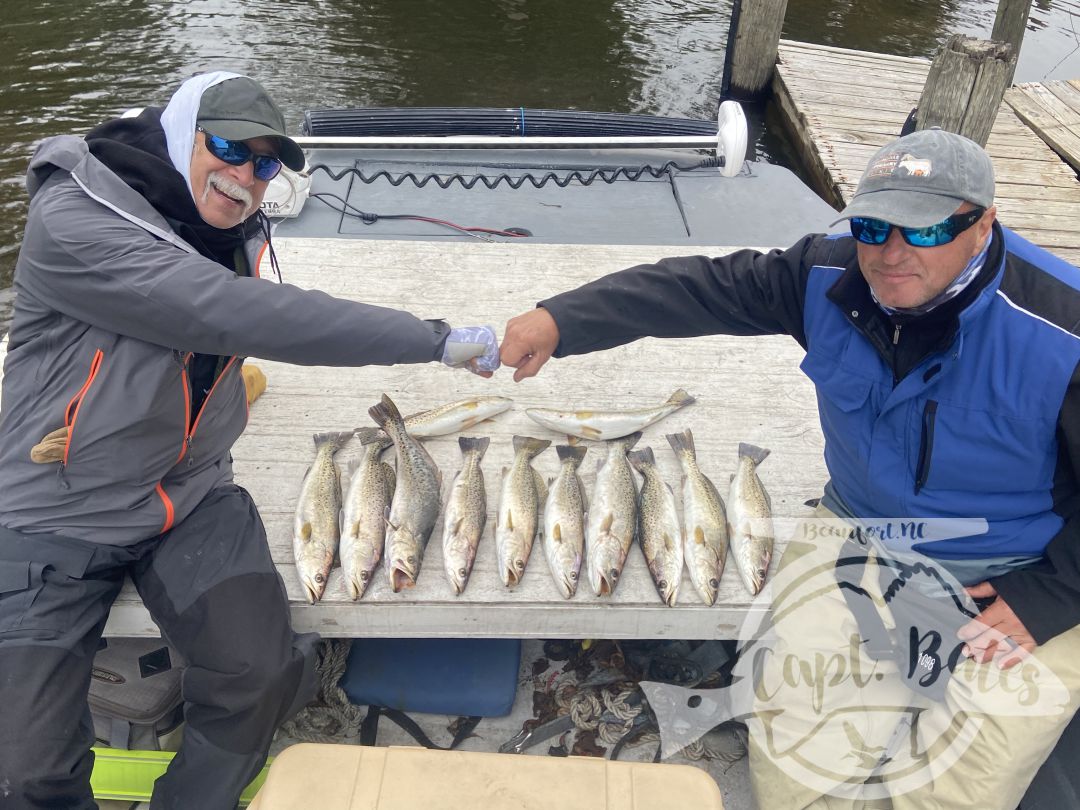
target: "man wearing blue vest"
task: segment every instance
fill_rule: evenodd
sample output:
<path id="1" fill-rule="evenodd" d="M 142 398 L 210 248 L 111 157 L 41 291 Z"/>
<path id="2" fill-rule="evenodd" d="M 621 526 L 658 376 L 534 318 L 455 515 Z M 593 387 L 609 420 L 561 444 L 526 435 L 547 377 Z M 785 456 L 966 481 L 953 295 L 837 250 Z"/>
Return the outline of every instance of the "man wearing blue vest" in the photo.
<path id="1" fill-rule="evenodd" d="M 840 220 L 850 221 L 850 235 L 809 235 L 784 252 L 743 250 L 721 258 L 674 258 L 621 271 L 552 298 L 506 324 L 501 361 L 516 368 L 515 381 L 535 374 L 548 359 L 612 348 L 642 337 L 789 334 L 807 351 L 801 369 L 815 383 L 829 475 L 813 532 L 791 540 L 775 577 L 816 555 L 834 581 L 778 628 L 778 649 L 807 659 L 807 651 L 839 656 L 854 642 L 845 677 L 862 687 L 800 697 L 766 707 L 759 687 L 751 730 L 751 775 L 759 807 L 968 807 L 1013 809 L 1075 712 L 1080 692 L 1080 271 L 996 223 L 993 166 L 984 149 L 962 136 L 934 129 L 903 136 L 876 152 Z M 969 526 L 921 544 L 872 544 L 851 526 L 916 519 L 938 526 Z M 837 571 L 860 542 L 867 575 L 845 580 Z M 930 620 L 935 597 L 955 597 Z M 895 630 L 911 628 L 911 649 Z M 931 598 L 915 597 L 932 579 Z M 773 582 L 777 600 L 793 598 Z M 932 677 L 912 671 L 925 663 Z"/>

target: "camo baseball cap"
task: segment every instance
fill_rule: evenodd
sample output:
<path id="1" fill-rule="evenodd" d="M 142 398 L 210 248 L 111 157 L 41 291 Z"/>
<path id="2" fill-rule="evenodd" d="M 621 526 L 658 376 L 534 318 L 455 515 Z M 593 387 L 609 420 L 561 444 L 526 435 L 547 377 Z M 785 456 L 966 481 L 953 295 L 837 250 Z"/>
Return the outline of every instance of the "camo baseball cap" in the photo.
<path id="1" fill-rule="evenodd" d="M 833 225 L 856 216 L 878 219 L 895 225 L 920 228 L 940 222 L 952 214 L 965 201 L 981 207 L 989 207 L 993 204 L 995 183 L 991 159 L 982 147 L 966 137 L 937 128 L 915 131 L 898 139 L 880 149 L 871 159 L 850 202 Z"/>
<path id="2" fill-rule="evenodd" d="M 284 116 L 263 87 L 253 79 L 246 77 L 235 77 L 216 84 L 205 90 L 201 98 L 196 123 L 214 135 L 231 140 L 245 140 L 258 137 L 269 137 L 277 140 L 280 159 L 285 166 L 295 171 L 303 170 L 306 161 L 301 147 L 286 135 Z"/>

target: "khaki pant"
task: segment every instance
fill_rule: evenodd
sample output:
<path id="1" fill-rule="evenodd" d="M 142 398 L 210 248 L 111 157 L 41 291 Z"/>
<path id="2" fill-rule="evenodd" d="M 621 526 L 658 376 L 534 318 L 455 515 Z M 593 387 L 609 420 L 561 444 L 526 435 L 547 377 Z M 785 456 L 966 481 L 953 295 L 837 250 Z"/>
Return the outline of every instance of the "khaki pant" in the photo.
<path id="1" fill-rule="evenodd" d="M 1036 648 L 1033 658 L 1008 670 L 963 658 L 948 684 L 943 701 L 928 699 L 907 688 L 893 659 L 875 660 L 867 654 L 864 637 L 836 581 L 837 556 L 850 553 L 845 524 L 821 506 L 813 517 L 802 524 L 787 548 L 772 583 L 772 634 L 758 646 L 750 752 L 751 780 L 760 810 L 808 808 L 974 808 L 1013 810 L 1080 703 L 1080 628 L 1075 628 Z M 892 615 L 882 596 L 877 563 L 868 563 L 857 580 L 887 626 L 893 627 Z"/>

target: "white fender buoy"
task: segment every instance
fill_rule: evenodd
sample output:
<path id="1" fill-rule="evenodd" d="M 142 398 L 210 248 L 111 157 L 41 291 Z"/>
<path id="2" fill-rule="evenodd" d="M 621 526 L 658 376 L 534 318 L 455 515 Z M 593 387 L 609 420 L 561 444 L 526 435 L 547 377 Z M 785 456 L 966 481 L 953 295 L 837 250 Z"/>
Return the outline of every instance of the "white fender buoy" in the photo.
<path id="1" fill-rule="evenodd" d="M 718 116 L 717 156 L 723 156 L 725 165 L 718 169 L 724 177 L 733 177 L 740 172 L 746 157 L 748 138 L 748 127 L 745 115 L 740 104 L 736 101 L 728 100 L 719 105 Z"/>

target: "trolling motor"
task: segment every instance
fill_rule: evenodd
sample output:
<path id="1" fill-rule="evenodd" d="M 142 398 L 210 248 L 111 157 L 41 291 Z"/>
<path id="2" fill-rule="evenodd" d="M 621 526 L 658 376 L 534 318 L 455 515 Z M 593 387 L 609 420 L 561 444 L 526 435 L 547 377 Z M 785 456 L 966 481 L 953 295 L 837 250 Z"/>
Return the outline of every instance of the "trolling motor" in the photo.
<path id="1" fill-rule="evenodd" d="M 741 171 L 746 155 L 748 140 L 748 127 L 745 115 L 740 104 L 736 101 L 728 100 L 720 104 L 718 112 L 717 151 L 717 157 L 724 157 L 723 165 L 718 168 L 722 176 L 733 177 Z"/>

